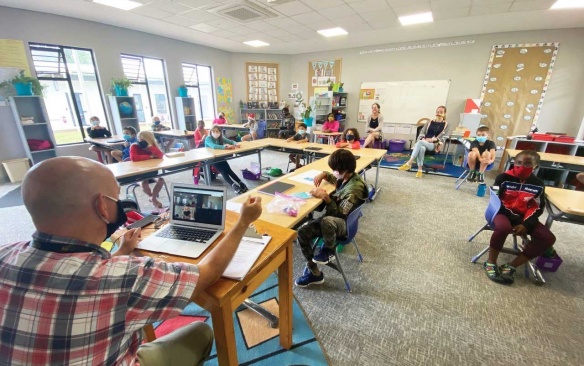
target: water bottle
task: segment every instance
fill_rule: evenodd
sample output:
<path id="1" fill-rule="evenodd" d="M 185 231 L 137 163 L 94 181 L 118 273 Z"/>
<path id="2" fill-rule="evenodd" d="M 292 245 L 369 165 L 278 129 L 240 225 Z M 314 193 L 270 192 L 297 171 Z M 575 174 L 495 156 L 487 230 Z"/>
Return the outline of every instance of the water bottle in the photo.
<path id="1" fill-rule="evenodd" d="M 484 197 L 487 189 L 487 187 L 485 183 L 481 184 L 479 184 L 477 190 L 477 196 L 480 197 Z"/>

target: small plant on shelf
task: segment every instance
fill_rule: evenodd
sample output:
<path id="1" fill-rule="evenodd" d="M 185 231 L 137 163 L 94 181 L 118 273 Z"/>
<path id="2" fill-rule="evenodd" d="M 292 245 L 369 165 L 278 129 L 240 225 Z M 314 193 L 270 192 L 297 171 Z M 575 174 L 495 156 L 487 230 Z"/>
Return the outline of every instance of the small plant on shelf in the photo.
<path id="1" fill-rule="evenodd" d="M 24 70 L 20 70 L 20 72 L 16 76 L 9 80 L 0 83 L 0 90 L 3 96 L 7 96 L 20 95 L 22 96 L 33 95 L 43 96 L 44 88 L 38 79 L 28 76 L 24 75 Z"/>
<path id="2" fill-rule="evenodd" d="M 127 77 L 123 77 L 121 78 L 117 78 L 119 79 L 113 78 L 111 79 L 112 91 L 113 92 L 118 96 L 128 96 L 128 90 L 131 86 L 132 88 L 132 83 Z"/>

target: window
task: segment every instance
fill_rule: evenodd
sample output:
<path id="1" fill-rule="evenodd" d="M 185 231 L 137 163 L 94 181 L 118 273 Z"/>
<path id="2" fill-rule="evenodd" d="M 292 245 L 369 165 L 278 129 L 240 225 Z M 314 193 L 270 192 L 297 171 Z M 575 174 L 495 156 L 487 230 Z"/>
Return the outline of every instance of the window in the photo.
<path id="1" fill-rule="evenodd" d="M 207 122 L 211 123 L 215 117 L 216 113 L 215 100 L 213 92 L 214 88 L 213 83 L 212 69 L 210 66 L 206 66 L 183 63 L 183 73 L 185 84 L 189 91 L 189 95 L 194 98 L 196 117 L 198 120 L 202 119 Z"/>
<path id="2" fill-rule="evenodd" d="M 134 97 L 136 104 L 136 109 L 141 130 L 149 130 L 153 116 L 158 116 L 163 123 L 172 121 L 169 108 L 167 87 L 164 64 L 164 60 L 131 55 L 121 55 L 121 58 L 124 74 L 132 83 L 132 87 L 128 90 L 130 95 Z"/>
<path id="3" fill-rule="evenodd" d="M 99 85 L 93 53 L 90 49 L 86 49 L 46 44 L 30 43 L 29 45 L 35 71 L 38 79 L 44 87 L 44 99 L 57 145 L 63 145 L 83 142 L 86 135 L 86 129 L 89 125 L 90 116 L 98 116 L 102 126 L 109 129 L 104 108 L 101 89 Z"/>

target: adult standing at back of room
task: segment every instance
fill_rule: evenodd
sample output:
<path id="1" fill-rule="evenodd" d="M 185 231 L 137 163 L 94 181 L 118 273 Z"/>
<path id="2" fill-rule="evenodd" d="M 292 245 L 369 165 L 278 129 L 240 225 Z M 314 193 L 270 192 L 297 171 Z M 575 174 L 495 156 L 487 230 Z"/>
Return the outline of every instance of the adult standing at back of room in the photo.
<path id="1" fill-rule="evenodd" d="M 382 131 L 383 117 L 380 112 L 380 105 L 377 103 L 373 103 L 372 106 L 371 113 L 367 120 L 367 124 L 366 131 L 367 136 L 364 142 L 363 147 L 365 148 L 373 145 L 374 140 L 382 140 Z"/>

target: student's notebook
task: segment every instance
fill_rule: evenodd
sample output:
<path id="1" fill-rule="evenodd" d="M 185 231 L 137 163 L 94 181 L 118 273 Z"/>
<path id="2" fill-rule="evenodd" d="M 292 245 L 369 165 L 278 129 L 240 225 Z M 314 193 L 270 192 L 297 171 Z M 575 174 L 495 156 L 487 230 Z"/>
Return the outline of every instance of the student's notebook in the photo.
<path id="1" fill-rule="evenodd" d="M 259 236 L 259 238 L 255 237 L 255 238 L 244 236 L 241 241 L 238 248 L 231 261 L 225 270 L 222 276 L 228 278 L 237 280 L 241 280 L 245 277 L 259 257 L 271 239 L 271 236 Z"/>

